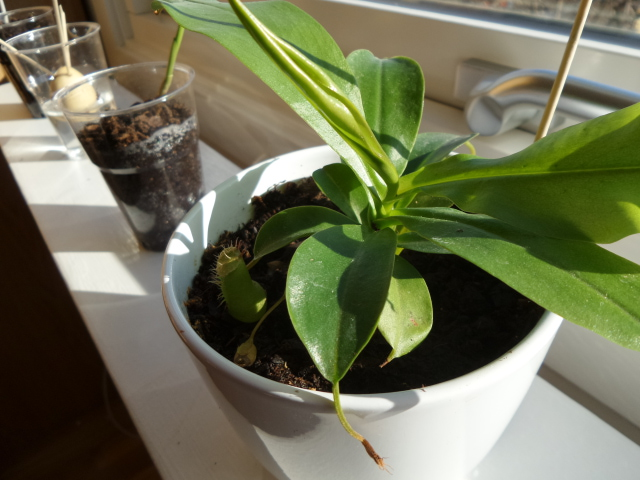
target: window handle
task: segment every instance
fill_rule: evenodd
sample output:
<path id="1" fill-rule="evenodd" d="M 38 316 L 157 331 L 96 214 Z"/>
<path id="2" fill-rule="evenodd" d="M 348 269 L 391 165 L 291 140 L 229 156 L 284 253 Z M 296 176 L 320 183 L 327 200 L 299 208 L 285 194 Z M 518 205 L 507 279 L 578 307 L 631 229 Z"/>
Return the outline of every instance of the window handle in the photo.
<path id="1" fill-rule="evenodd" d="M 557 72 L 536 69 L 514 70 L 507 73 L 489 73 L 485 68 L 479 80 L 468 92 L 464 110 L 467 123 L 471 130 L 482 135 L 495 135 L 517 128 L 535 133 L 539 124 Z M 551 130 L 555 130 L 609 113 L 631 105 L 640 102 L 640 94 L 571 76 L 569 75 L 551 125 Z M 483 64 L 480 60 L 467 61 L 468 65 Z M 460 75 L 464 73 L 464 65 L 458 72 L 460 84 Z M 464 82 L 468 85 L 470 80 L 468 76 Z M 485 62 L 484 67 L 491 64 Z M 474 77 L 478 78 L 477 70 Z"/>

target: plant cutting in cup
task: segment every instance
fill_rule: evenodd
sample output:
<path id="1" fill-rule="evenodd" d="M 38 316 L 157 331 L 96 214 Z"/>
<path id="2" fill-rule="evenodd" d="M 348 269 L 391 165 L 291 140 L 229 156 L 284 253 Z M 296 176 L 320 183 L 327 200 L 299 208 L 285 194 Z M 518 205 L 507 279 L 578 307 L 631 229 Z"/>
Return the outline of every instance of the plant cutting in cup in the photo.
<path id="1" fill-rule="evenodd" d="M 211 0 L 157 0 L 153 8 L 164 8 L 182 27 L 208 35 L 230 50 L 290 105 L 340 156 L 343 162 L 326 166 L 312 174 L 319 188 L 340 208 L 341 212 L 313 206 L 291 208 L 275 215 L 262 227 L 254 246 L 254 260 L 304 237 L 289 266 L 285 296 L 292 323 L 321 374 L 333 385 L 334 406 L 345 429 L 359 440 L 380 467 L 385 462 L 349 424 L 340 407 L 340 382 L 377 329 L 389 343 L 388 362 L 411 351 L 428 335 L 433 319 L 429 288 L 412 265 L 398 255 L 404 249 L 433 253 L 455 254 L 479 266 L 540 305 L 629 349 L 640 350 L 640 266 L 599 247 L 640 231 L 640 139 L 640 104 L 549 135 L 520 152 L 498 159 L 451 153 L 474 137 L 418 132 L 424 99 L 424 80 L 418 63 L 404 57 L 379 59 L 365 49 L 353 52 L 346 59 L 326 31 L 297 7 L 280 1 L 225 4 Z"/>

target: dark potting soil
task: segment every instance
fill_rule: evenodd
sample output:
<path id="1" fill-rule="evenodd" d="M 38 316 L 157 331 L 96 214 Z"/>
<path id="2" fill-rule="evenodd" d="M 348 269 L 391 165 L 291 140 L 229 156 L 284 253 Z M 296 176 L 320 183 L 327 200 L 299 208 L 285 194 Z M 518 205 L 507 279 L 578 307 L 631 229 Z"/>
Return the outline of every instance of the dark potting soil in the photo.
<path id="1" fill-rule="evenodd" d="M 412 352 L 381 367 L 390 351 L 390 347 L 380 334 L 376 334 L 341 383 L 341 393 L 379 393 L 420 388 L 449 380 L 470 372 L 500 357 L 516 345 L 533 328 L 544 310 L 492 276 L 465 260 L 453 255 L 424 254 L 405 250 L 403 255 L 422 273 L 429 287 L 434 309 L 434 326 L 426 340 Z M 300 205 L 332 206 L 309 179 L 299 184 L 289 183 L 252 200 L 255 217 L 236 232 L 225 232 L 215 245 L 210 245 L 204 253 L 199 271 L 193 281 L 186 303 L 191 325 L 210 346 L 232 361 L 237 347 L 247 339 L 254 325 L 237 321 L 229 316 L 219 297 L 219 288 L 211 282 L 211 271 L 221 250 L 229 245 L 238 245 L 246 261 L 250 261 L 253 241 L 261 225 L 272 215 L 283 209 Z M 259 329 L 255 339 L 258 355 L 257 361 L 248 369 L 269 379 L 303 388 L 330 391 L 331 386 L 318 372 L 293 328 L 283 302 L 270 316 Z M 297 245 L 291 245 L 264 258 L 251 270 L 252 278 L 263 285 L 271 302 L 280 298 L 284 290 L 287 265 Z"/>
<path id="2" fill-rule="evenodd" d="M 78 137 L 88 156 L 100 169 L 109 187 L 142 245 L 149 250 L 163 251 L 172 233 L 185 214 L 202 196 L 204 192 L 198 141 L 199 136 L 194 112 L 175 102 L 157 104 L 145 109 L 126 114 L 103 117 L 98 123 L 88 124 L 79 132 Z"/>

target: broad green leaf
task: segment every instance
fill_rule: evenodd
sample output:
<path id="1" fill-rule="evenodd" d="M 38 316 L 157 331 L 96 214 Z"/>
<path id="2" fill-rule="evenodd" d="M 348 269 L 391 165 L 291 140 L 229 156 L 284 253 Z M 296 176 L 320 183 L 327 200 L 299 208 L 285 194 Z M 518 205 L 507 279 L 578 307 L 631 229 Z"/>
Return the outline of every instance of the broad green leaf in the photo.
<path id="1" fill-rule="evenodd" d="M 360 173 L 364 175 L 363 168 L 357 168 L 362 161 L 357 155 L 271 59 L 265 53 L 243 26 L 229 4 L 212 0 L 154 0 L 153 9 L 163 7 L 176 22 L 189 30 L 203 34 L 213 39 L 231 52 L 277 94 L 302 118 L 314 129 L 323 140 Z M 273 33 L 304 54 L 337 86 L 357 109 L 362 110 L 362 104 L 356 82 L 340 49 L 332 38 L 321 25 L 299 8 L 287 2 L 275 0 L 264 2 L 252 2 L 246 5 Z"/>
<path id="2" fill-rule="evenodd" d="M 486 216 L 468 214 L 452 209 L 407 209 L 397 213 L 406 215 L 394 219 L 407 228 L 479 266 L 540 305 L 625 347 L 640 351 L 640 266 L 591 243 L 537 236 Z"/>
<path id="3" fill-rule="evenodd" d="M 424 100 L 424 80 L 421 68 L 414 60 L 404 57 L 380 59 L 367 50 L 358 50 L 351 53 L 347 59 L 360 90 L 366 118 L 381 145 L 400 175 L 404 171 L 416 139 L 422 116 Z"/>
<path id="4" fill-rule="evenodd" d="M 433 196 L 420 191 L 417 192 L 409 192 L 399 199 L 399 200 L 396 204 L 396 208 L 417 208 L 440 207 L 451 207 L 454 203 L 445 197 L 437 196 Z"/>
<path id="5" fill-rule="evenodd" d="M 307 52 L 302 51 L 297 47 L 282 39 L 265 25 L 239 0 L 228 0 L 234 11 L 252 37 L 274 63 L 282 70 L 310 104 L 319 112 L 342 138 L 358 155 L 364 164 L 372 168 L 380 175 L 388 189 L 395 191 L 398 175 L 393 165 L 380 145 L 367 122 L 361 107 L 353 103 L 334 81 L 316 64 L 316 60 L 309 57 Z"/>
<path id="6" fill-rule="evenodd" d="M 359 353 L 369 341 L 375 330 L 387 296 L 394 263 L 394 253 L 396 246 L 396 235 L 390 228 L 371 233 L 357 225 L 343 225 L 321 231 L 304 241 L 296 250 L 289 267 L 286 290 L 286 298 L 293 325 L 321 374 L 332 383 L 338 382 L 346 373 Z"/>
<path id="7" fill-rule="evenodd" d="M 408 165 L 404 173 L 409 174 L 427 165 L 438 162 L 450 155 L 452 151 L 463 145 L 477 136 L 477 134 L 473 134 L 466 136 L 459 136 L 454 134 L 429 132 L 430 133 L 422 133 L 417 136 L 415 144 L 411 153 Z"/>
<path id="8" fill-rule="evenodd" d="M 433 311 L 429 291 L 423 278 L 417 270 L 402 257 L 396 256 L 392 277 L 386 302 L 379 321 L 378 328 L 393 350 L 386 360 L 389 361 L 407 354 L 423 341 L 431 330 L 433 319 Z"/>
<path id="9" fill-rule="evenodd" d="M 363 224 L 367 223 L 367 218 L 366 213 L 369 208 L 373 208 L 373 201 L 370 197 L 369 191 L 351 169 L 346 164 L 329 164 L 314 172 L 313 177 L 317 185 L 328 198 L 346 215 L 357 223 Z"/>
<path id="10" fill-rule="evenodd" d="M 389 192 L 389 188 L 384 182 L 382 178 L 367 164 L 365 167 L 365 174 L 369 180 L 364 184 L 371 185 L 370 189 L 372 194 L 378 199 L 379 199 L 377 203 L 379 203 L 386 198 Z M 397 183 L 394 187 L 394 193 L 397 188 Z"/>
<path id="11" fill-rule="evenodd" d="M 553 133 L 520 152 L 504 158 L 489 160 L 467 155 L 458 155 L 427 166 L 422 170 L 401 178 L 399 194 L 421 186 L 428 193 L 447 196 L 464 211 L 483 213 L 537 234 L 561 238 L 609 243 L 640 231 L 640 149 L 638 143 L 640 128 L 640 103 L 620 111 Z"/>
<path id="12" fill-rule="evenodd" d="M 398 238 L 398 247 L 405 249 L 412 250 L 424 253 L 445 254 L 451 254 L 451 252 L 437 244 L 415 232 L 407 232 L 399 235 Z"/>
<path id="13" fill-rule="evenodd" d="M 354 222 L 344 215 L 328 208 L 317 206 L 301 206 L 284 210 L 271 217 L 261 228 L 254 244 L 254 258 L 259 258 L 286 246 L 292 242 L 337 225 L 353 224 Z"/>

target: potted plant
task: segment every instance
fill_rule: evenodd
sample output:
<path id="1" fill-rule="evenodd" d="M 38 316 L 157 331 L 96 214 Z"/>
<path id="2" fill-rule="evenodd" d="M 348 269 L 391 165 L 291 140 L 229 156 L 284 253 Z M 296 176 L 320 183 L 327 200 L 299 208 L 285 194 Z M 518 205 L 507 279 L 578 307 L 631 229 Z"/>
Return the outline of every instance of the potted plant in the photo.
<path id="1" fill-rule="evenodd" d="M 640 118 L 640 105 L 552 134 L 522 151 L 497 160 L 451 153 L 471 139 L 438 134 L 418 134 L 425 86 L 419 66 L 408 58 L 377 59 L 368 51 L 355 51 L 346 60 L 331 38 L 313 19 L 286 2 L 254 2 L 247 7 L 235 0 L 228 5 L 212 1 L 160 0 L 153 5 L 165 8 L 181 26 L 213 37 L 243 61 L 303 117 L 338 155 L 315 150 L 285 157 L 287 177 L 273 176 L 274 163 L 257 166 L 227 184 L 193 210 L 175 234 L 165 256 L 163 293 L 173 324 L 217 384 L 213 390 L 230 419 L 267 468 L 280 478 L 323 478 L 377 478 L 356 457 L 349 445 L 333 433 L 340 425 L 360 441 L 378 465 L 384 468 L 386 455 L 399 478 L 450 478 L 467 474 L 488 451 L 515 409 L 514 405 L 495 407 L 497 397 L 522 398 L 559 323 L 547 317 L 505 362 L 496 362 L 467 376 L 426 389 L 358 399 L 340 395 L 340 383 L 376 330 L 389 342 L 389 361 L 412 350 L 428 335 L 433 318 L 427 285 L 419 279 L 413 267 L 397 255 L 402 248 L 464 257 L 549 310 L 629 348 L 640 349 L 640 267 L 598 246 L 640 231 L 640 165 L 635 130 Z M 332 396 L 269 384 L 230 363 L 217 362 L 216 356 L 188 326 L 182 302 L 199 253 L 225 228 L 233 228 L 233 220 L 217 219 L 221 209 L 239 213 L 230 203 L 264 191 L 280 181 L 304 176 L 297 168 L 306 163 L 314 169 L 313 178 L 324 193 L 341 209 L 340 213 L 318 207 L 301 207 L 275 214 L 260 230 L 253 253 L 255 261 L 295 240 L 305 238 L 293 256 L 287 273 L 286 300 L 292 323 L 320 373 L 332 384 Z M 243 192 L 225 193 L 235 182 Z M 240 353 L 252 356 L 249 342 Z M 328 445 L 331 453 L 321 453 L 320 445 Z M 339 421 L 327 414 L 334 407 Z M 454 445 L 452 449 L 441 449 L 442 442 Z M 408 413 L 423 412 L 418 421 Z M 273 412 L 266 420 L 259 413 Z M 248 393 L 256 386 L 257 398 Z"/>

